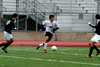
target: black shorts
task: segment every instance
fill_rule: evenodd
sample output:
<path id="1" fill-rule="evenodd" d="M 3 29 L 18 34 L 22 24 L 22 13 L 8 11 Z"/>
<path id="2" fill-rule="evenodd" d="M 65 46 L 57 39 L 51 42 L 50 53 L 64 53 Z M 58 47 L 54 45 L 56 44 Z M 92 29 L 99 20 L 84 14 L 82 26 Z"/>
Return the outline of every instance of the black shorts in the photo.
<path id="1" fill-rule="evenodd" d="M 46 36 L 50 37 L 49 38 L 47 42 L 49 42 L 52 38 L 53 34 L 49 32 L 46 32 L 45 35 Z"/>

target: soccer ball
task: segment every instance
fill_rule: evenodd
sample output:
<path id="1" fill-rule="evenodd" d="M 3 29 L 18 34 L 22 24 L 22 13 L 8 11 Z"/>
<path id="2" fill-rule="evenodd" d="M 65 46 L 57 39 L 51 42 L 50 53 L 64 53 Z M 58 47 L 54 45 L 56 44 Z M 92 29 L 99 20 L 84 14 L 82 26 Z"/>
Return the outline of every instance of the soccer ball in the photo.
<path id="1" fill-rule="evenodd" d="M 52 46 L 51 49 L 52 51 L 56 51 L 57 49 L 57 47 L 56 46 Z"/>

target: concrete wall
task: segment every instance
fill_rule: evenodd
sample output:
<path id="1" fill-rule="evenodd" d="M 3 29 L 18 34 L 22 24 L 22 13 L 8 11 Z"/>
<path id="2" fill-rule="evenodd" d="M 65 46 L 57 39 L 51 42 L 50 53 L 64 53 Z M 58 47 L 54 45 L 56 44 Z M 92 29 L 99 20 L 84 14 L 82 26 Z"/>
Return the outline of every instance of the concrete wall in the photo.
<path id="1" fill-rule="evenodd" d="M 55 34 L 54 35 L 52 40 L 55 40 L 56 39 L 60 41 L 89 41 L 94 34 L 92 33 L 69 33 L 59 32 Z M 13 32 L 14 39 L 17 40 L 44 40 L 44 33 L 42 32 L 43 33 L 37 32 Z M 0 40 L 5 40 L 3 34 L 3 32 L 0 32 Z"/>

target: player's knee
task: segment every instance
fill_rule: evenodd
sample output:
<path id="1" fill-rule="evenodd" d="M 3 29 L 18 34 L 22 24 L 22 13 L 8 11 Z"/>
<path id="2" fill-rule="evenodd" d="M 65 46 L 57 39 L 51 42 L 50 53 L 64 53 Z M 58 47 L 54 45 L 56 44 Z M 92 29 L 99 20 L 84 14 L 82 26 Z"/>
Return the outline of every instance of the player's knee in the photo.
<path id="1" fill-rule="evenodd" d="M 93 41 L 90 41 L 89 44 L 90 47 L 93 47 L 94 43 Z"/>
<path id="2" fill-rule="evenodd" d="M 46 40 L 50 39 L 48 38 L 50 37 L 46 37 Z"/>
<path id="3" fill-rule="evenodd" d="M 50 37 L 46 36 L 46 42 L 50 39 L 48 38 Z"/>
<path id="4" fill-rule="evenodd" d="M 50 40 L 46 40 L 46 43 L 50 42 L 48 41 Z"/>
<path id="5" fill-rule="evenodd" d="M 89 47 L 91 44 L 92 43 L 89 43 Z"/>
<path id="6" fill-rule="evenodd" d="M 11 38 L 10 43 L 13 43 L 15 41 L 12 39 Z"/>
<path id="7" fill-rule="evenodd" d="M 44 42 L 48 43 L 49 41 L 49 39 L 45 39 L 47 40 Z"/>
<path id="8" fill-rule="evenodd" d="M 49 37 L 46 41 L 46 43 L 50 42 L 50 38 Z"/>
<path id="9" fill-rule="evenodd" d="M 13 43 L 15 41 L 13 40 L 10 42 Z"/>

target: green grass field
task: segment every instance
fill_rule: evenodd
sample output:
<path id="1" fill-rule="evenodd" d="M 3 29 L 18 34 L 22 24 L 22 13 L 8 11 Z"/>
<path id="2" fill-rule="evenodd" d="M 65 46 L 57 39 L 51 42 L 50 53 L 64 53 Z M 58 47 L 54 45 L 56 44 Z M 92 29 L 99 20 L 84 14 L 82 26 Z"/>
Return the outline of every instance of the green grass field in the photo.
<path id="1" fill-rule="evenodd" d="M 51 51 L 51 50 L 50 46 L 48 49 L 48 53 L 44 53 L 43 51 L 43 47 L 38 50 L 35 49 L 35 47 L 9 47 L 8 49 L 9 53 L 7 54 L 5 54 L 1 49 L 0 52 L 0 67 L 100 67 L 100 58 L 95 56 L 96 52 L 97 51 L 94 51 L 93 56 L 93 57 L 88 59 L 84 57 L 88 54 L 89 48 L 84 48 L 80 47 L 82 48 L 70 47 L 59 47 L 57 51 Z"/>

